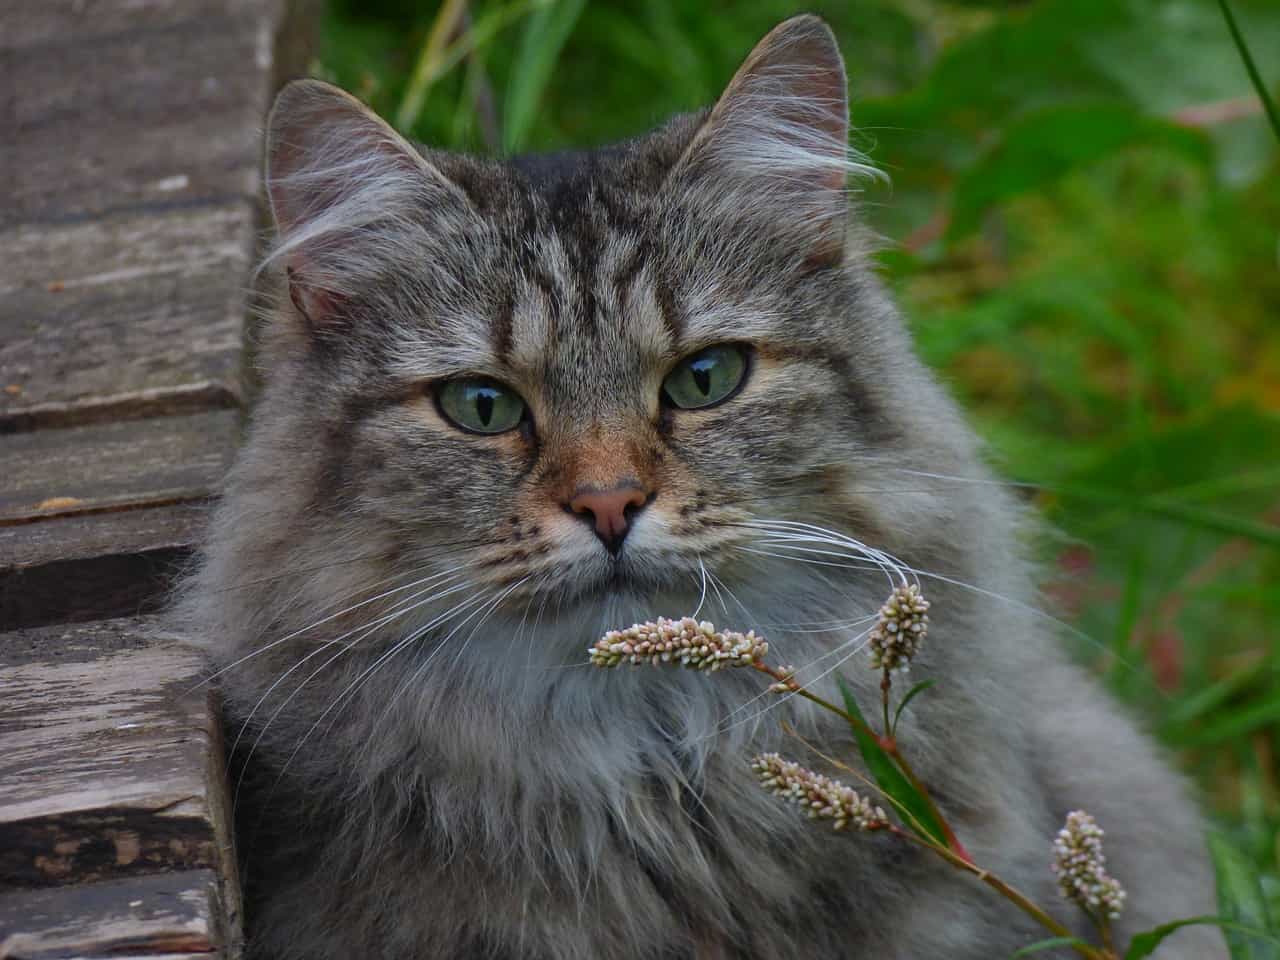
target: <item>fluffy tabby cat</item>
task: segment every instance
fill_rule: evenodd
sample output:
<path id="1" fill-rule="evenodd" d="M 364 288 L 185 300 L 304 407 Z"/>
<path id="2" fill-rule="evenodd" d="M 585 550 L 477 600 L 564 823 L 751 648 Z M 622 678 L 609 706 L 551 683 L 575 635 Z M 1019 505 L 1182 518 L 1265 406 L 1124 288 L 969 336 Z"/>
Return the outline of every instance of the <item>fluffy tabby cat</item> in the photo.
<path id="1" fill-rule="evenodd" d="M 901 736 L 974 856 L 1067 918 L 1048 867 L 1050 839 L 1069 809 L 1086 807 L 1106 829 L 1110 870 L 1131 890 L 1121 932 L 1210 911 L 1211 880 L 1188 793 L 1133 724 L 1057 651 L 1019 548 L 1021 513 L 984 470 L 973 434 L 912 350 L 900 318 L 878 284 L 849 211 L 846 78 L 834 37 L 819 19 L 802 15 L 764 37 L 711 110 L 675 118 L 644 137 L 595 151 L 494 160 L 416 148 L 341 90 L 310 80 L 283 90 L 268 123 L 267 182 L 279 238 L 267 264 L 279 272 L 281 296 L 261 349 L 267 383 L 185 604 L 219 674 L 234 754 L 253 958 L 1002 958 L 1044 934 L 983 886 L 885 835 L 832 836 L 758 788 L 746 760 L 754 750 L 798 751 L 777 722 L 784 718 L 849 757 L 848 731 L 792 701 L 761 697 L 758 675 L 591 670 L 585 650 L 607 628 L 696 610 L 728 627 L 760 629 L 806 679 L 837 668 L 873 703 L 878 679 L 861 648 L 894 564 L 920 572 L 936 616 L 916 672 L 941 681 L 910 710 Z M 1160 957 L 1221 957 L 1218 935 L 1189 929 L 1169 940 Z"/>

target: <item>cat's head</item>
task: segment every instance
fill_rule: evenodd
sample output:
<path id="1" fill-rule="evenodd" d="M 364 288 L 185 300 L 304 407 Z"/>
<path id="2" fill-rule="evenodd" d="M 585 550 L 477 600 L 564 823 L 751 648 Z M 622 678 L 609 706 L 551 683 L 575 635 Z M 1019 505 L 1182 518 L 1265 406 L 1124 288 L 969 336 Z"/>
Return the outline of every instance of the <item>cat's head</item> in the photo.
<path id="1" fill-rule="evenodd" d="M 950 510 L 920 487 L 903 469 L 943 468 L 967 457 L 965 434 L 911 354 L 896 317 L 868 271 L 849 213 L 848 180 L 865 171 L 849 154 L 845 72 L 833 35 L 819 19 L 802 15 L 763 38 L 710 111 L 676 118 L 647 136 L 598 151 L 498 161 L 415 148 L 353 98 L 319 81 L 299 81 L 282 91 L 269 122 L 267 184 L 279 239 L 266 265 L 280 274 L 282 295 L 263 348 L 266 389 L 211 552 L 224 581 L 255 574 L 284 582 L 262 623 L 301 598 L 351 603 L 420 582 L 517 611 L 572 608 L 678 615 L 689 609 L 653 607 L 706 594 L 709 576 L 749 592 L 827 590 L 830 570 L 770 557 L 789 524 L 814 524 L 921 559 Z M 864 557 L 879 597 L 885 582 L 874 557 Z"/>

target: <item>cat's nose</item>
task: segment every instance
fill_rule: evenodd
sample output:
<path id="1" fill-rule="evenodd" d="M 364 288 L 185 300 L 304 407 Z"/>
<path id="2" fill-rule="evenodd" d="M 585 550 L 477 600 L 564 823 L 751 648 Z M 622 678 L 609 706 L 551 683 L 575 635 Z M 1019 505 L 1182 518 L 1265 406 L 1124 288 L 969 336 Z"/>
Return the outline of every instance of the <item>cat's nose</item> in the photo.
<path id="1" fill-rule="evenodd" d="M 638 483 L 629 482 L 604 490 L 593 487 L 579 487 L 566 505 L 566 509 L 592 524 L 597 535 L 611 554 L 617 555 L 621 548 L 629 527 L 631 518 L 648 503 L 650 499 Z"/>

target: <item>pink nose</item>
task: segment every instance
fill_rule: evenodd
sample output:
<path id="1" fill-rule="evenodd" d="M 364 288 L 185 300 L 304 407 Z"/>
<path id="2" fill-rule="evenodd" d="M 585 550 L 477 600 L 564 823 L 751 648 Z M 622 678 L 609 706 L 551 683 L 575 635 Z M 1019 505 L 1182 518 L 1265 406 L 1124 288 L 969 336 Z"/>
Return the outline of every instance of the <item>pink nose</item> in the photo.
<path id="1" fill-rule="evenodd" d="M 637 484 L 627 483 L 611 489 L 580 488 L 569 501 L 567 506 L 570 511 L 592 520 L 596 534 L 611 553 L 617 554 L 620 550 L 628 528 L 629 515 L 644 507 L 648 501 L 644 491 Z"/>

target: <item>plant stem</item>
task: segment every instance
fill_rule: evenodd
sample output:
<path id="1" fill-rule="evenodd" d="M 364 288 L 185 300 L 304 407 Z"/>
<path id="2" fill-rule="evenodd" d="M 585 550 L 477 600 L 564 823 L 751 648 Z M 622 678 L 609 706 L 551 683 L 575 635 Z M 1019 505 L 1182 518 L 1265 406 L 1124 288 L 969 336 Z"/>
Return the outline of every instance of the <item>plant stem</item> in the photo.
<path id="1" fill-rule="evenodd" d="M 783 685 L 790 691 L 803 697 L 831 712 L 837 714 L 849 723 L 877 740 L 882 739 L 859 718 L 854 716 L 832 703 L 812 693 L 795 681 L 791 675 L 780 669 L 772 667 L 765 663 L 756 660 L 751 666 Z"/>
<path id="2" fill-rule="evenodd" d="M 1100 918 L 1096 921 L 1101 937 L 1104 950 L 1110 953 L 1114 953 L 1114 949 L 1113 938 L 1109 919 L 1104 911 Z"/>
<path id="3" fill-rule="evenodd" d="M 949 822 L 940 811 L 926 787 L 898 750 L 896 741 L 890 740 L 885 750 L 898 766 L 903 774 L 923 798 L 942 829 L 950 852 L 966 863 L 973 864 L 973 859 L 959 840 Z"/>
<path id="4" fill-rule="evenodd" d="M 971 856 L 956 835 L 948 821 L 937 806 L 931 794 L 900 752 L 895 739 L 886 732 L 884 735 L 878 734 L 861 719 L 808 690 L 796 681 L 793 676 L 782 670 L 758 661 L 751 664 L 756 670 L 769 676 L 792 692 L 845 719 L 849 724 L 876 741 L 918 792 L 942 828 L 950 852 L 964 861 L 972 864 Z M 887 702 L 886 675 L 881 688 Z"/>
<path id="5" fill-rule="evenodd" d="M 892 738 L 892 733 L 889 714 L 889 697 L 891 686 L 891 677 L 890 672 L 886 667 L 882 672 L 882 678 L 880 686 L 884 735 L 886 737 Z"/>
<path id="6" fill-rule="evenodd" d="M 1277 140 L 1280 140 L 1280 114 L 1267 89 L 1227 0 L 1217 0 L 1235 44 L 1253 85 L 1264 107 Z"/>
<path id="7" fill-rule="evenodd" d="M 1057 936 L 1074 939 L 1074 934 L 1020 891 L 992 873 L 979 867 L 970 860 L 959 856 L 953 851 L 925 840 L 899 828 L 891 825 L 887 828 L 895 835 L 931 850 L 955 867 L 971 874 L 993 889 L 1034 919 L 1043 927 Z M 1087 960 L 1116 960 L 1116 956 L 1110 948 L 1100 949 L 1081 943 L 1072 943 L 1071 948 Z"/>

